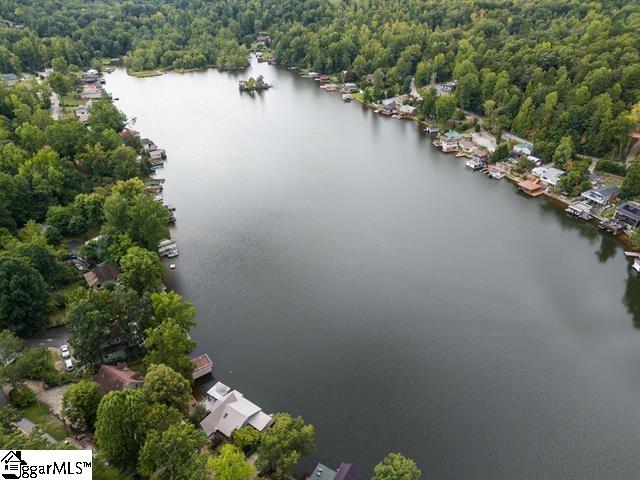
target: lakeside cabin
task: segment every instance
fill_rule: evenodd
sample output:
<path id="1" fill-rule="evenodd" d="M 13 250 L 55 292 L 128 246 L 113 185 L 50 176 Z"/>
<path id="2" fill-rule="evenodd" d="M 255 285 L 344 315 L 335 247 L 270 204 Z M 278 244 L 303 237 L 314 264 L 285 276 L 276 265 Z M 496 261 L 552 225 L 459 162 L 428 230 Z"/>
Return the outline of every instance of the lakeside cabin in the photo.
<path id="1" fill-rule="evenodd" d="M 617 220 L 626 224 L 633 228 L 639 227 L 640 223 L 640 206 L 634 202 L 625 202 L 617 208 L 614 218 Z"/>
<path id="2" fill-rule="evenodd" d="M 193 364 L 194 368 L 192 376 L 193 380 L 196 380 L 212 373 L 213 369 L 213 363 L 211 359 L 208 354 L 202 354 L 192 359 Z"/>
<path id="3" fill-rule="evenodd" d="M 532 175 L 539 178 L 542 181 L 549 185 L 554 186 L 557 184 L 560 179 L 565 173 L 564 171 L 553 167 L 536 167 L 531 170 Z"/>
<path id="4" fill-rule="evenodd" d="M 618 197 L 619 193 L 619 188 L 616 186 L 608 186 L 589 190 L 581 194 L 581 198 L 585 199 L 587 201 L 599 206 L 605 206 L 611 203 Z"/>
<path id="5" fill-rule="evenodd" d="M 209 439 L 218 432 L 230 439 L 233 431 L 248 425 L 261 432 L 271 424 L 273 420 L 272 416 L 263 412 L 262 408 L 247 400 L 243 394 L 227 386 L 221 382 L 217 382 L 207 393 L 206 398 L 200 403 L 209 413 L 199 424 Z"/>

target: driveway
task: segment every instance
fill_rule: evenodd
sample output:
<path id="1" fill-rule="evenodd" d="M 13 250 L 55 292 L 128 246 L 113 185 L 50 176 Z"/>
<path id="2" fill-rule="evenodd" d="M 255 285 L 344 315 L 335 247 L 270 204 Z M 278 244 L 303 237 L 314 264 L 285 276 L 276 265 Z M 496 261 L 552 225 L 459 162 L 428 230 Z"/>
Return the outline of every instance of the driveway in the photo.
<path id="1" fill-rule="evenodd" d="M 33 337 L 26 339 L 24 343 L 25 348 L 31 348 L 42 347 L 46 348 L 53 347 L 58 347 L 64 344 L 67 344 L 70 337 L 70 332 L 63 326 L 48 329 L 40 333 Z"/>

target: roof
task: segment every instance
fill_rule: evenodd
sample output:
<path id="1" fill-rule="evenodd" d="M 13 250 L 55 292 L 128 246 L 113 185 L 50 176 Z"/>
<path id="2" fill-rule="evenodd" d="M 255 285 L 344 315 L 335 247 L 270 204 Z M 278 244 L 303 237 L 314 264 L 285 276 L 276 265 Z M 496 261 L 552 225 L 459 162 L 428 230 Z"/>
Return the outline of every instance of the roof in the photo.
<path id="1" fill-rule="evenodd" d="M 217 382 L 214 386 L 207 391 L 207 395 L 215 399 L 215 400 L 219 400 L 230 391 L 230 387 L 227 386 L 221 382 Z"/>
<path id="2" fill-rule="evenodd" d="M 335 480 L 365 480 L 360 474 L 353 464 L 342 463 L 338 469 L 336 475 Z"/>
<path id="3" fill-rule="evenodd" d="M 640 207 L 636 204 L 632 202 L 626 202 L 618 207 L 616 212 L 633 219 L 640 222 Z"/>
<path id="4" fill-rule="evenodd" d="M 443 135 L 448 139 L 453 140 L 455 140 L 459 139 L 462 135 L 458 132 L 454 130 L 447 132 Z"/>
<path id="5" fill-rule="evenodd" d="M 112 282 L 116 280 L 120 273 L 119 265 L 116 262 L 101 264 L 83 275 L 88 285 L 93 288 L 98 287 L 106 283 Z"/>
<path id="6" fill-rule="evenodd" d="M 527 179 L 519 183 L 518 184 L 519 187 L 528 190 L 534 190 L 541 189 L 542 187 L 538 181 L 535 181 Z"/>
<path id="7" fill-rule="evenodd" d="M 313 472 L 306 480 L 334 480 L 336 476 L 337 472 L 330 468 L 320 463 L 318 463 Z"/>
<path id="8" fill-rule="evenodd" d="M 617 186 L 607 186 L 599 188 L 590 190 L 582 194 L 585 195 L 591 193 L 605 198 L 609 198 L 618 195 L 620 190 Z"/>
<path id="9" fill-rule="evenodd" d="M 3 77 L 4 81 L 14 81 L 18 80 L 18 78 L 16 74 L 12 73 L 6 73 L 8 74 L 3 74 Z"/>
<path id="10" fill-rule="evenodd" d="M 263 413 L 259 407 L 248 400 L 240 392 L 233 390 L 220 398 L 215 404 L 209 415 L 200 423 L 201 426 L 208 437 L 217 432 L 219 432 L 230 438 L 232 432 L 249 424 L 261 432 L 271 421 L 271 416 Z"/>
<path id="11" fill-rule="evenodd" d="M 103 395 L 111 391 L 120 390 L 134 386 L 139 386 L 143 384 L 143 378 L 139 373 L 126 367 L 120 368 L 109 365 L 102 365 L 96 375 L 96 380 L 100 386 L 100 393 Z"/>

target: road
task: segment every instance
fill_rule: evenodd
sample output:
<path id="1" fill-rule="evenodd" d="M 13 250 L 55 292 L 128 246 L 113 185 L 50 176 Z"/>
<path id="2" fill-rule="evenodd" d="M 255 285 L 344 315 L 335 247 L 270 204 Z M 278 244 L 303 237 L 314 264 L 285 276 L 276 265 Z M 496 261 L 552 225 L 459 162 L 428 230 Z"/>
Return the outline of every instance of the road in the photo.
<path id="1" fill-rule="evenodd" d="M 52 93 L 50 97 L 51 105 L 51 113 L 54 120 L 58 120 L 60 119 L 61 109 L 59 96 L 55 93 Z"/>
<path id="2" fill-rule="evenodd" d="M 60 345 L 67 344 L 70 336 L 69 331 L 63 326 L 48 329 L 40 333 L 33 337 L 26 339 L 24 343 L 25 348 L 45 347 L 43 348 L 52 347 L 59 347 Z"/>

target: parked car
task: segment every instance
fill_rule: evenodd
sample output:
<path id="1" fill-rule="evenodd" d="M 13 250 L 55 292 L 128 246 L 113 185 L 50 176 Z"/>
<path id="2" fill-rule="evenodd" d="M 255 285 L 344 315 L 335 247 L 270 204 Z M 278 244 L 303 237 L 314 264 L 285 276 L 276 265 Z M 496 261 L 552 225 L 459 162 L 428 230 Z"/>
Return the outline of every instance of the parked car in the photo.
<path id="1" fill-rule="evenodd" d="M 68 345 L 65 344 L 60 347 L 61 354 L 62 358 L 66 359 L 70 357 L 70 353 Z"/>
<path id="2" fill-rule="evenodd" d="M 74 367 L 73 368 L 73 363 L 71 359 L 67 359 L 66 361 L 65 359 L 65 366 L 67 371 L 72 371 Z"/>

